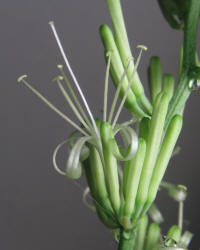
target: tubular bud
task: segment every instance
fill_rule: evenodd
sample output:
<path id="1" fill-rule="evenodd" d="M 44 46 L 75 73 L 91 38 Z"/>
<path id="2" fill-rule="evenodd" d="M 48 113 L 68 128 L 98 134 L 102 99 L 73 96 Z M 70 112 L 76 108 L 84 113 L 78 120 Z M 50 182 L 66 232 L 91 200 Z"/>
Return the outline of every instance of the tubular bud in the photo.
<path id="1" fill-rule="evenodd" d="M 161 181 L 163 177 L 170 159 L 172 155 L 173 151 L 182 127 L 182 117 L 178 115 L 176 115 L 172 120 L 169 126 L 165 136 L 158 156 L 151 181 L 149 188 L 148 197 L 148 201 L 146 205 L 148 208 L 152 202 L 153 202 L 155 198 Z"/>
<path id="2" fill-rule="evenodd" d="M 145 117 L 141 120 L 140 124 L 139 135 L 140 138 L 143 138 L 147 143 L 148 139 L 150 126 L 150 119 L 146 117 Z"/>
<path id="3" fill-rule="evenodd" d="M 111 125 L 107 122 L 103 122 L 101 125 L 100 132 L 102 141 L 104 160 L 105 165 L 104 167 L 106 182 L 107 188 L 108 186 L 108 191 L 113 209 L 118 215 L 120 208 L 120 203 L 119 184 L 118 171 L 117 162 L 116 158 L 115 158 L 110 150 L 109 144 L 109 140 L 114 138 L 113 131 Z"/>
<path id="4" fill-rule="evenodd" d="M 131 221 L 131 216 L 133 213 L 135 205 L 135 200 L 139 183 L 141 173 L 145 155 L 146 149 L 146 144 L 144 140 L 145 139 L 140 138 L 139 140 L 139 144 L 137 152 L 134 158 L 128 162 L 129 168 L 128 174 L 126 187 L 125 190 L 125 200 L 124 209 L 123 213 L 125 217 L 128 217 Z"/>
<path id="5" fill-rule="evenodd" d="M 145 243 L 145 248 L 143 249 L 148 250 L 152 250 L 156 249 L 157 245 L 158 246 L 161 235 L 160 228 L 157 224 L 153 223 L 149 226 L 149 227 L 146 240 Z"/>
<path id="6" fill-rule="evenodd" d="M 137 228 L 137 235 L 136 242 L 137 250 L 142 250 L 144 249 L 144 245 L 145 241 L 147 228 L 148 224 L 148 216 L 146 215 L 144 216 L 139 220 Z"/>
<path id="7" fill-rule="evenodd" d="M 170 101 L 172 97 L 174 92 L 174 81 L 175 83 L 174 77 L 170 74 L 164 74 L 163 79 L 163 91 L 165 91 L 168 95 Z"/>
<path id="8" fill-rule="evenodd" d="M 124 67 L 121 60 L 120 55 L 113 36 L 111 29 L 106 25 L 102 25 L 100 28 L 100 34 L 106 53 L 109 51 L 112 51 L 111 64 L 110 70 L 112 79 L 115 86 L 116 87 L 117 87 L 124 72 Z M 146 116 L 145 112 L 141 109 L 137 102 L 136 97 L 133 91 L 130 89 L 127 97 L 125 103 L 126 108 L 132 113 L 135 113 L 137 116 L 141 117 Z M 125 74 L 123 81 L 122 88 L 121 86 L 120 95 L 122 99 L 124 95 L 128 86 L 129 82 L 126 75 Z"/>
<path id="9" fill-rule="evenodd" d="M 113 213 L 113 211 L 108 197 L 108 192 L 107 192 L 105 179 L 103 167 L 99 154 L 94 145 L 89 145 L 90 153 L 89 161 L 91 170 L 91 179 L 92 177 L 95 181 L 94 182 L 96 193 L 96 197 L 101 206 L 106 210 L 107 210 Z"/>
<path id="10" fill-rule="evenodd" d="M 151 56 L 148 72 L 149 86 L 151 98 L 152 99 L 152 103 L 154 104 L 156 97 L 161 91 L 162 87 L 162 68 L 161 61 L 159 57 L 153 56 L 152 58 Z"/>
<path id="11" fill-rule="evenodd" d="M 169 99 L 166 93 L 161 92 L 156 99 L 155 106 L 150 124 L 150 128 L 145 158 L 143 166 L 138 189 L 136 201 L 136 212 L 134 217 L 136 217 L 136 218 L 140 215 L 144 205 L 147 200 L 148 195 L 148 191 L 151 179 L 159 150 L 162 137 L 166 114 L 167 114 L 168 104 Z"/>
<path id="12" fill-rule="evenodd" d="M 132 57 L 132 55 L 129 43 L 125 25 L 122 11 L 121 7 L 120 0 L 107 0 L 107 4 L 110 12 L 111 17 L 114 30 L 114 32 L 115 42 L 118 49 L 123 66 L 125 67 L 127 62 L 127 59 Z M 134 77 L 133 82 L 131 87 L 138 100 L 145 108 L 148 112 L 149 113 L 151 113 L 152 109 L 151 105 L 144 93 L 144 89 L 142 84 L 137 73 L 137 71 Z M 131 76 L 134 68 L 134 64 L 132 60 L 128 69 L 127 74 L 127 76 L 129 81 L 131 80 Z"/>

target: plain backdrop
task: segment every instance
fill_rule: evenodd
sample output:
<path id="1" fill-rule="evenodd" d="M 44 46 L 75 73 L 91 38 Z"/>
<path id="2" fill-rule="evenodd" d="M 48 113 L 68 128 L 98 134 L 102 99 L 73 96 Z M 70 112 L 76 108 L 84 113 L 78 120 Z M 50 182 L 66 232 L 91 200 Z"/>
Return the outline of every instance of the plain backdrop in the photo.
<path id="1" fill-rule="evenodd" d="M 50 79 L 58 73 L 56 65 L 63 62 L 48 23 L 53 20 L 75 73 L 85 94 L 94 115 L 100 118 L 103 102 L 103 90 L 105 67 L 103 48 L 98 33 L 99 26 L 103 23 L 111 24 L 106 5 L 105 0 L 86 0 L 82 1 L 68 0 L 44 0 L 38 1 L 29 0 L 7 1 L 1 0 L 0 5 L 0 74 L 1 78 L 0 95 L 0 249 L 9 250 L 72 250 L 85 249 L 106 250 L 117 249 L 112 235 L 98 220 L 95 214 L 82 205 L 82 193 L 86 184 L 82 181 L 78 183 L 67 179 L 54 171 L 52 161 L 52 154 L 56 145 L 66 138 L 72 130 L 71 126 L 45 106 L 39 99 L 24 86 L 16 82 L 17 77 L 25 73 L 29 76 L 28 81 L 69 116 L 74 119 L 71 110 L 66 104 L 56 85 Z M 162 60 L 164 72 L 168 72 L 177 75 L 179 47 L 182 40 L 182 33 L 171 29 L 165 21 L 155 0 L 123 0 L 123 7 L 131 46 L 136 57 L 137 55 L 136 45 L 141 44 L 148 46 L 148 51 L 144 53 L 139 66 L 139 73 L 147 91 L 147 79 L 146 75 L 149 59 L 153 55 L 159 55 Z M 200 246 L 200 206 L 199 195 L 200 153 L 199 148 L 200 142 L 200 112 L 200 99 L 199 92 L 194 92 L 188 102 L 184 117 L 184 127 L 178 144 L 182 147 L 181 153 L 171 161 L 164 179 L 176 184 L 185 184 L 188 188 L 188 196 L 185 206 L 185 217 L 187 228 L 195 234 L 193 242 L 190 249 L 195 250 Z M 169 227 L 177 222 L 177 204 L 168 197 L 164 191 L 158 195 L 157 202 L 165 217 L 163 227 L 163 236 Z M 120 117 L 121 121 L 130 118 L 125 110 Z M 109 104 L 114 92 L 114 88 L 110 84 L 109 95 Z M 64 164 L 65 158 L 61 153 L 59 163 Z"/>

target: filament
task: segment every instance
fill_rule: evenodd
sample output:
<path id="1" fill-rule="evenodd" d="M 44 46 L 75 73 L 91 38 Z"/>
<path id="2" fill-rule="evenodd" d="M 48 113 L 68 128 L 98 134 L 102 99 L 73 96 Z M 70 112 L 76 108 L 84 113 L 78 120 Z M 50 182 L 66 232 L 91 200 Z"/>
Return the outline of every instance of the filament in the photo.
<path id="1" fill-rule="evenodd" d="M 63 95 L 70 106 L 74 113 L 77 117 L 79 121 L 83 124 L 88 131 L 90 131 L 90 129 L 84 120 L 75 106 L 72 101 L 70 97 L 65 90 L 60 81 L 60 80 L 57 79 L 57 83 Z"/>
<path id="2" fill-rule="evenodd" d="M 87 123 L 91 128 L 91 126 L 90 121 L 89 121 L 87 116 L 84 111 L 79 101 L 74 92 L 68 79 L 63 69 L 63 65 L 59 65 L 61 64 L 57 65 L 57 66 L 60 71 L 67 86 L 67 88 L 68 88 L 73 99 L 79 109 L 79 110 Z"/>
<path id="3" fill-rule="evenodd" d="M 18 78 L 18 82 L 23 82 L 25 85 L 26 86 L 34 93 L 48 106 L 59 115 L 65 120 L 78 130 L 83 134 L 88 136 L 88 134 L 81 128 L 69 118 L 64 114 L 50 102 L 34 88 L 23 78 L 28 77 L 25 75 L 23 76 Z"/>
<path id="4" fill-rule="evenodd" d="M 116 91 L 111 107 L 111 108 L 108 121 L 110 122 L 108 123 L 111 123 L 114 112 L 114 110 L 116 106 L 117 100 L 119 96 L 120 91 L 123 83 L 123 81 L 127 73 L 131 60 L 133 60 L 133 58 L 129 59 L 129 60 L 125 69 L 122 75 Z"/>
<path id="5" fill-rule="evenodd" d="M 140 48 L 140 52 L 135 65 L 132 75 L 127 88 L 123 98 L 120 105 L 115 117 L 113 122 L 112 127 L 114 128 L 118 119 L 120 114 L 125 102 L 128 95 L 128 93 L 131 87 L 132 82 L 134 78 L 134 76 L 137 70 L 137 68 L 141 59 L 142 54 L 143 50 L 146 50 L 146 47 L 144 46 L 139 45 L 137 48 Z"/>
<path id="6" fill-rule="evenodd" d="M 60 40 L 56 30 L 55 26 L 53 22 L 49 22 L 50 25 L 56 40 L 61 53 L 68 69 L 75 84 L 82 99 L 88 113 L 93 124 L 93 126 L 95 130 L 97 136 L 100 137 L 99 134 L 97 127 L 92 114 L 85 98 L 83 93 L 75 76 L 73 72 L 69 62 L 67 58 L 63 48 Z"/>

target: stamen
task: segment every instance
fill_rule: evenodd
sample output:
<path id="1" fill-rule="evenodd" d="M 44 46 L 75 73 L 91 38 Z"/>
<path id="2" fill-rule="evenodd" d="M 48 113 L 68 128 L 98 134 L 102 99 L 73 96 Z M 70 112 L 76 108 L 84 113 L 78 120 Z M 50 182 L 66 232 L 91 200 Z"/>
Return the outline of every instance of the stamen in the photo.
<path id="1" fill-rule="evenodd" d="M 138 45 L 136 48 L 140 49 L 144 51 L 147 51 L 148 48 L 144 45 Z"/>
<path id="2" fill-rule="evenodd" d="M 111 123 L 114 112 L 114 110 L 116 106 L 118 97 L 119 97 L 119 95 L 123 82 L 124 79 L 128 71 L 129 66 L 131 61 L 135 59 L 134 58 L 130 58 L 128 61 L 128 62 L 123 73 L 117 88 L 114 98 L 112 103 L 110 112 L 108 121 L 110 122 L 108 123 Z"/>
<path id="3" fill-rule="evenodd" d="M 183 216 L 184 206 L 184 202 L 182 201 L 179 202 L 178 215 L 178 225 L 181 231 L 182 231 L 183 225 Z"/>
<path id="4" fill-rule="evenodd" d="M 108 91 L 109 75 L 110 68 L 111 58 L 111 53 L 113 52 L 109 51 L 106 56 L 108 56 L 108 59 L 106 71 L 105 80 L 104 95 L 104 102 L 103 115 L 103 119 L 104 123 L 106 121 L 107 111 L 107 105 Z"/>
<path id="5" fill-rule="evenodd" d="M 58 80 L 62 81 L 63 79 L 63 77 L 59 75 L 52 78 L 53 83 L 54 82 Z"/>
<path id="6" fill-rule="evenodd" d="M 186 187 L 182 185 L 178 185 L 177 187 L 178 187 L 180 195 L 179 196 L 179 201 L 178 216 L 178 225 L 182 233 L 183 225 L 183 221 L 184 205 L 184 201 L 186 197 L 187 189 Z"/>
<path id="7" fill-rule="evenodd" d="M 48 106 L 59 115 L 65 120 L 68 122 L 74 127 L 78 130 L 83 134 L 88 136 L 88 133 L 87 133 L 75 123 L 69 118 L 58 109 L 42 95 L 26 81 L 24 78 L 28 76 L 24 75 L 20 77 L 19 77 L 17 81 L 19 82 L 23 82 L 25 85 L 26 86 L 34 93 Z"/>
<path id="8" fill-rule="evenodd" d="M 61 53 L 68 69 L 77 88 L 85 106 L 88 113 L 93 124 L 94 129 L 98 138 L 100 137 L 96 124 L 94 120 L 94 118 L 92 114 L 85 98 L 77 80 L 74 74 L 67 58 L 63 48 L 60 40 L 56 30 L 55 27 L 54 23 L 52 21 L 48 23 L 50 24 L 50 25 L 56 40 Z"/>
<path id="9" fill-rule="evenodd" d="M 68 89 L 69 89 L 70 93 L 71 94 L 73 99 L 82 115 L 87 123 L 91 128 L 92 130 L 91 124 L 81 105 L 73 90 L 69 81 L 63 69 L 63 65 L 59 64 L 58 66 L 57 64 L 57 67 L 60 71 L 63 77 Z"/>
<path id="10" fill-rule="evenodd" d="M 55 79 L 64 97 L 71 108 L 78 119 L 85 127 L 88 131 L 89 133 L 90 131 L 90 129 L 84 120 L 75 106 L 72 101 L 70 97 L 65 90 L 60 81 L 61 80 L 64 78 L 60 76 L 56 79 Z"/>
<path id="11" fill-rule="evenodd" d="M 147 47 L 143 46 L 144 45 L 140 45 L 136 47 L 139 48 L 140 48 L 140 52 L 135 65 L 132 75 L 127 88 L 123 98 L 120 105 L 113 122 L 112 127 L 113 128 L 114 128 L 118 119 L 125 102 L 128 95 L 128 93 L 131 87 L 132 82 L 134 78 L 134 76 L 137 70 L 139 63 L 140 62 L 143 50 L 147 50 Z"/>

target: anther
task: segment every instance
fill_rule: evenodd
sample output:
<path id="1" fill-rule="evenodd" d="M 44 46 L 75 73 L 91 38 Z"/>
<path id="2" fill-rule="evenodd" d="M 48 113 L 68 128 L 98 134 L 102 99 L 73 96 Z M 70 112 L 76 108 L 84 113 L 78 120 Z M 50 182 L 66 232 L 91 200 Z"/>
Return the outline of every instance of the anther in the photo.
<path id="1" fill-rule="evenodd" d="M 49 21 L 49 25 L 53 25 L 54 23 L 54 21 Z"/>
<path id="2" fill-rule="evenodd" d="M 58 64 L 57 67 L 59 69 L 63 69 L 63 65 L 62 64 Z"/>
<path id="3" fill-rule="evenodd" d="M 63 76 L 59 75 L 54 77 L 53 76 L 52 81 L 59 81 L 57 80 L 62 81 L 63 80 Z"/>
<path id="4" fill-rule="evenodd" d="M 107 57 L 111 56 L 112 52 L 112 50 L 108 50 L 110 51 L 107 51 L 106 56 Z"/>
<path id="5" fill-rule="evenodd" d="M 23 80 L 24 79 L 28 77 L 25 73 L 24 75 L 20 76 L 17 80 L 18 83 L 22 82 Z"/>
<path id="6" fill-rule="evenodd" d="M 148 48 L 144 45 L 139 45 L 135 48 L 143 49 L 141 50 L 147 51 Z"/>

